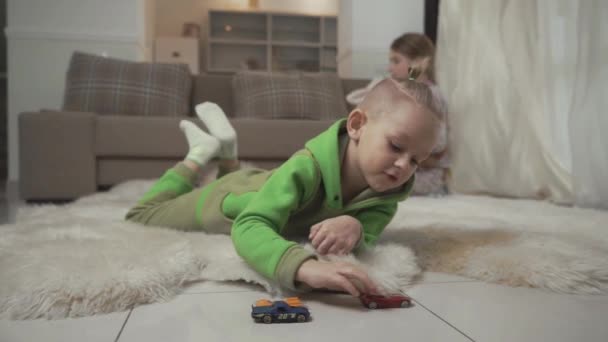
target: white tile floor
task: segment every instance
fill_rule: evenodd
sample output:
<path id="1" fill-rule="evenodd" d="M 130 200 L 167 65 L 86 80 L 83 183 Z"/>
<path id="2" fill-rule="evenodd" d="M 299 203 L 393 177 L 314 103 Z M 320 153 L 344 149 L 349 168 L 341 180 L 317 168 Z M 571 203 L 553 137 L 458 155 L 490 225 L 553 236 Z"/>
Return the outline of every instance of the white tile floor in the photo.
<path id="1" fill-rule="evenodd" d="M 181 295 L 167 303 L 140 306 L 131 311 L 87 318 L 52 321 L 0 321 L 0 342 L 29 341 L 147 341 L 206 341 L 367 341 L 556 341 L 608 342 L 608 296 L 584 296 L 562 295 L 532 289 L 512 288 L 488 284 L 443 274 L 428 274 L 423 281 L 407 292 L 416 300 L 413 308 L 370 311 L 362 307 L 356 299 L 342 295 L 317 293 L 301 297 L 311 310 L 313 321 L 302 324 L 276 324 L 266 325 L 253 322 L 249 315 L 251 302 L 268 296 L 257 287 L 238 283 L 201 283 L 190 287 Z"/>
<path id="2" fill-rule="evenodd" d="M 503 341 L 507 342 L 544 341 L 564 341 L 608 342 L 608 296 L 585 296 L 563 295 L 530 289 L 502 287 L 444 274 L 428 273 L 423 280 L 408 291 L 415 301 L 413 308 L 370 311 L 362 307 L 356 299 L 343 295 L 316 293 L 301 297 L 312 312 L 313 321 L 302 324 L 255 324 L 250 317 L 250 306 L 255 300 L 269 297 L 259 287 L 238 283 L 223 283 L 203 282 L 190 287 L 181 295 L 167 303 L 140 306 L 131 311 L 77 319 L 57 320 L 12 321 L 0 320 L 0 342 L 39 341 L 51 342 L 56 341 L 66 342 L 185 341 L 207 342 L 220 341 L 367 341 Z M 13 222 L 17 196 L 0 196 L 0 223 Z"/>

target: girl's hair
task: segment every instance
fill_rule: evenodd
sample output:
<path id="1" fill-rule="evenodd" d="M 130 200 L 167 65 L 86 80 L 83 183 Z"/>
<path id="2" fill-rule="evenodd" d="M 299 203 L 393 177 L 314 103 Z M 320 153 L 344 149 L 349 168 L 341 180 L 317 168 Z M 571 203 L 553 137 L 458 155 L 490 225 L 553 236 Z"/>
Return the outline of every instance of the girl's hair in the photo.
<path id="1" fill-rule="evenodd" d="M 408 32 L 395 39 L 390 46 L 391 50 L 401 54 L 413 60 L 422 60 L 428 57 L 428 62 L 414 67 L 409 76 L 415 75 L 415 79 L 421 74 L 425 74 L 430 81 L 434 83 L 435 81 L 434 61 L 435 53 L 435 47 L 432 41 L 424 34 L 412 32 Z"/>

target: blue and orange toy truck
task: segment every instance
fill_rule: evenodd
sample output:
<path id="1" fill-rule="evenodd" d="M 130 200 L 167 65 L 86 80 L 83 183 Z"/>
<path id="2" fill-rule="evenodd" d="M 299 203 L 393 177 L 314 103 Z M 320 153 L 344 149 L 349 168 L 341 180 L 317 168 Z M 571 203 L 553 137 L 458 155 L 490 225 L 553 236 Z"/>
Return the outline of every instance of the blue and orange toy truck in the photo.
<path id="1" fill-rule="evenodd" d="M 290 297 L 283 300 L 271 301 L 267 299 L 258 300 L 252 307 L 251 317 L 257 322 L 262 322 L 268 324 L 285 322 L 289 323 L 294 322 L 307 322 L 310 318 L 310 313 L 307 307 L 303 305 L 298 297 Z"/>

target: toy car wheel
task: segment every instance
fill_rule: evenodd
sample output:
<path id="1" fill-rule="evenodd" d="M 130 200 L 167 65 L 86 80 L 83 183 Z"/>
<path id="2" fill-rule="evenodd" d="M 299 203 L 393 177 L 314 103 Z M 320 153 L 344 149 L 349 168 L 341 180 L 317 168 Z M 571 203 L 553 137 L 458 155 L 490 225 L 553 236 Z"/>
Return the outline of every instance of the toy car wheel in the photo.
<path id="1" fill-rule="evenodd" d="M 403 308 L 407 308 L 411 306 L 411 302 L 409 301 L 403 300 L 405 301 L 402 301 L 400 306 Z"/>
<path id="2" fill-rule="evenodd" d="M 273 323 L 272 322 L 272 317 L 269 315 L 264 315 L 262 321 L 267 324 Z"/>
<path id="3" fill-rule="evenodd" d="M 303 323 L 301 322 L 306 322 L 306 320 L 307 320 L 305 315 L 299 314 L 297 317 L 297 322 Z"/>
<path id="4" fill-rule="evenodd" d="M 368 308 L 371 309 L 376 309 L 378 308 L 378 304 L 375 302 L 371 302 L 368 304 Z"/>

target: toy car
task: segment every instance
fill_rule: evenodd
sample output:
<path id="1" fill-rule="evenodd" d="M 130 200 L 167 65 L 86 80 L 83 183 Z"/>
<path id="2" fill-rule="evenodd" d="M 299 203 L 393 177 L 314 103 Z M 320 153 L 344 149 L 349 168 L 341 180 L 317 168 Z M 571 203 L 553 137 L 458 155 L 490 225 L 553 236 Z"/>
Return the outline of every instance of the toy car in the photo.
<path id="1" fill-rule="evenodd" d="M 370 309 L 385 308 L 404 308 L 412 306 L 412 299 L 406 295 L 396 294 L 391 295 L 387 296 L 366 294 L 362 294 L 359 298 L 363 305 Z"/>
<path id="2" fill-rule="evenodd" d="M 265 299 L 258 300 L 252 307 L 251 317 L 257 322 L 262 322 L 266 324 L 284 322 L 304 322 L 308 321 L 310 317 L 310 313 L 307 307 L 302 304 L 299 298 L 295 297 L 289 297 L 284 300 L 272 301 Z"/>

